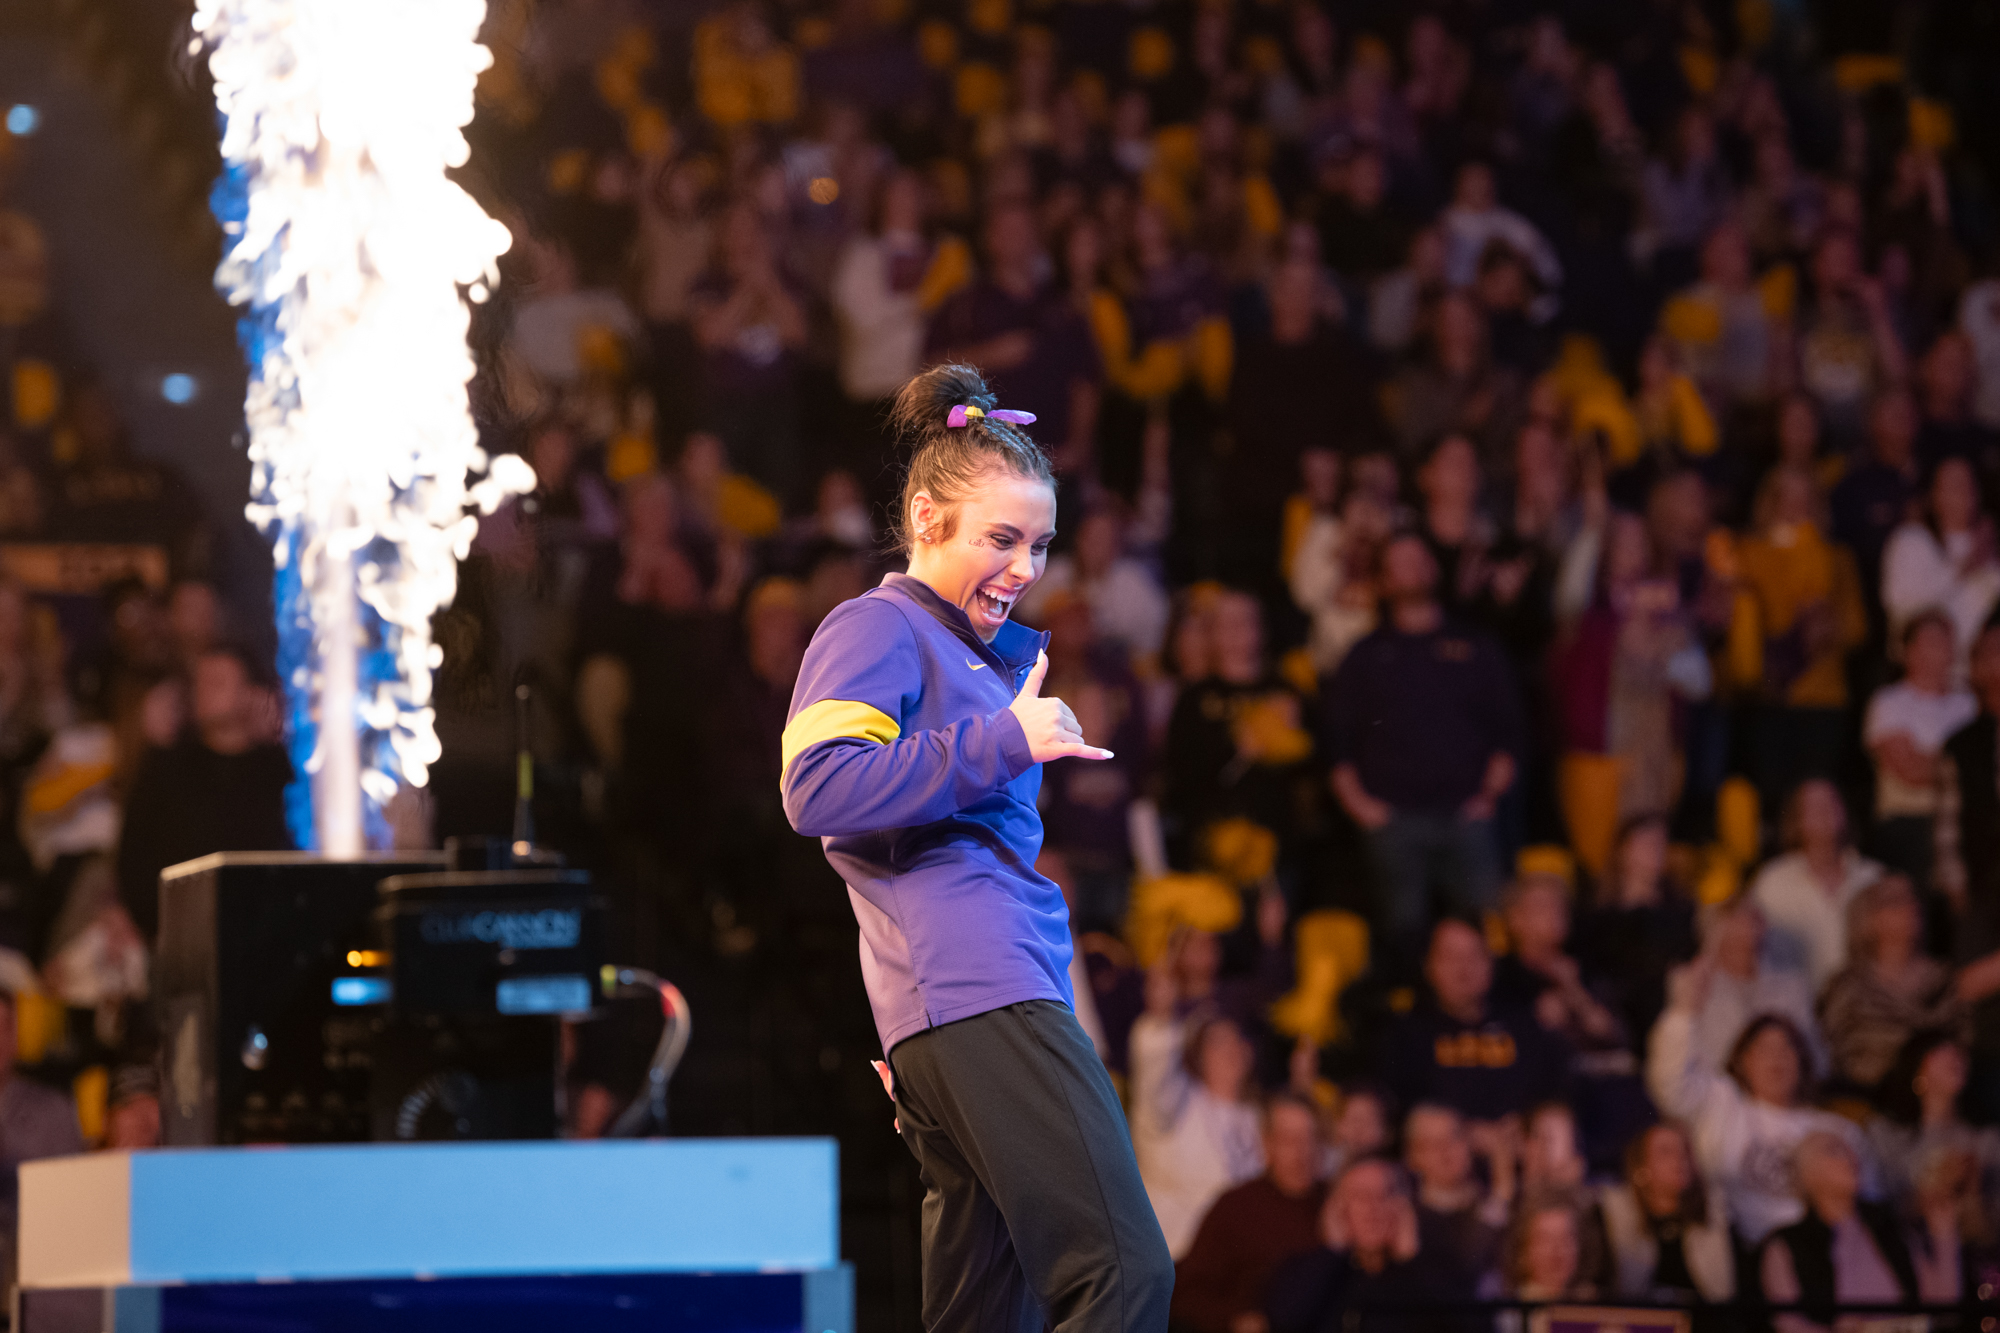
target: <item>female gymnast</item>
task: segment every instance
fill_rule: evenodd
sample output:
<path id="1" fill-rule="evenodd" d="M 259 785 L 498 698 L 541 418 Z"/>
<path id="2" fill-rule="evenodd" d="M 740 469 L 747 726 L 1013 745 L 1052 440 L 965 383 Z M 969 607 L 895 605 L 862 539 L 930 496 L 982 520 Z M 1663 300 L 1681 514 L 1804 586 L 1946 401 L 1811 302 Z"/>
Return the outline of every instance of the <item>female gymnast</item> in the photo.
<path id="1" fill-rule="evenodd" d="M 930 1333 L 1027 1333 L 1165 1329 L 1174 1275 L 1171 1259 L 1141 1182 L 1117 1094 L 1071 1008 L 1068 914 L 1058 886 L 1033 869 L 1043 835 L 1036 803 L 1043 762 L 1112 757 L 1084 740 L 1071 709 L 1040 694 L 1047 636 L 1009 621 L 1010 610 L 1043 570 L 1055 524 L 1056 496 L 1048 458 L 1021 428 L 1034 417 L 1000 408 L 975 369 L 945 364 L 916 377 L 897 395 L 891 423 L 912 449 L 898 521 L 909 569 L 829 613 L 808 648 L 783 737 L 783 803 L 794 829 L 823 839 L 827 858 L 845 880 L 859 925 L 861 966 L 887 1062 L 899 1131 L 918 1161 L 926 1190 L 922 1216 L 923 1323 Z"/>

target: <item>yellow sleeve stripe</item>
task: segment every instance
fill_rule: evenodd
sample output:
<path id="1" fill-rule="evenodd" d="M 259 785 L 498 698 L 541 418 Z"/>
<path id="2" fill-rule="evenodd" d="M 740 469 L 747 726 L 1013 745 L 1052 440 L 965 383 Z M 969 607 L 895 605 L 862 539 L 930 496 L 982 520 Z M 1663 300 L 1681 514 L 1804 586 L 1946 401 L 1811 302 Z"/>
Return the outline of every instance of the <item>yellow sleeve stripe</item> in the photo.
<path id="1" fill-rule="evenodd" d="M 795 757 L 810 746 L 831 739 L 856 738 L 885 743 L 900 737 L 900 727 L 896 720 L 870 705 L 854 701 L 827 699 L 808 706 L 794 716 L 784 731 L 781 744 L 782 771 L 787 770 Z"/>

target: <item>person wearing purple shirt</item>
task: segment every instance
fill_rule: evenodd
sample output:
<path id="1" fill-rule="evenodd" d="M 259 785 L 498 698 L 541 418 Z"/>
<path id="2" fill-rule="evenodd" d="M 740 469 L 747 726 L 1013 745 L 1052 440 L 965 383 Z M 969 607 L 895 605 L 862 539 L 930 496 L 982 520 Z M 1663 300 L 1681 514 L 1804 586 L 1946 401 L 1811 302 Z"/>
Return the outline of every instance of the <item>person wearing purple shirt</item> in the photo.
<path id="1" fill-rule="evenodd" d="M 1873 632 L 1879 636 L 1884 632 L 1879 597 L 1883 553 L 1890 535 L 1908 518 L 1918 499 L 1923 476 L 1916 456 L 1917 414 L 1908 394 L 1896 389 L 1878 398 L 1869 412 L 1869 447 L 1867 455 L 1849 468 L 1830 496 L 1832 536 L 1854 553 L 1862 588 L 1868 590 L 1867 604 Z"/>
<path id="2" fill-rule="evenodd" d="M 1446 1106 L 1477 1125 L 1525 1115 L 1540 1102 L 1567 1099 L 1570 1088 L 1570 1046 L 1563 1038 L 1545 1028 L 1527 1008 L 1509 1005 L 1493 994 L 1494 962 L 1477 924 L 1448 916 L 1434 927 L 1424 962 L 1424 988 L 1411 1011 L 1398 1016 L 1379 1033 L 1375 1062 L 1398 1101 L 1414 1107 L 1428 1104 Z"/>
<path id="3" fill-rule="evenodd" d="M 801 475 L 798 379 L 807 330 L 806 302 L 781 264 L 777 248 L 754 207 L 739 203 L 728 210 L 717 238 L 715 265 L 690 290 L 691 323 L 700 354 L 703 397 L 708 426 L 724 440 L 734 464 L 788 504 L 797 502 Z"/>
<path id="4" fill-rule="evenodd" d="M 1492 822 L 1497 801 L 1513 783 L 1523 739 L 1520 706 L 1506 657 L 1495 640 L 1448 620 L 1437 599 L 1438 566 L 1421 534 L 1409 531 L 1386 542 L 1379 556 L 1384 623 L 1352 649 L 1325 690 L 1323 752 L 1330 762 L 1333 793 L 1367 836 L 1376 877 L 1378 928 L 1390 974 L 1412 971 L 1429 920 L 1432 894 L 1440 893 L 1449 912 L 1477 916 L 1492 904 L 1502 875 Z"/>
<path id="5" fill-rule="evenodd" d="M 944 364 L 912 380 L 897 397 L 891 422 L 913 449 L 900 510 L 909 571 L 834 609 L 807 647 L 782 741 L 781 787 L 785 812 L 797 832 L 822 838 L 828 860 L 844 879 L 860 929 L 861 967 L 887 1061 L 878 1066 L 924 1183 L 923 1325 L 934 1333 L 1039 1333 L 1046 1320 L 1064 1329 L 1154 1331 L 1166 1325 L 1173 1262 L 1141 1181 L 1117 1092 L 1072 1009 L 1070 923 L 1060 887 L 1034 868 L 1044 835 L 1037 807 L 1043 763 L 1060 758 L 1111 760 L 1113 753 L 1086 743 L 1074 713 L 1057 698 L 1041 698 L 1048 637 L 1011 621 L 1012 606 L 1043 571 L 1057 511 L 1051 465 L 1019 426 L 1033 417 L 1004 409 L 971 367 Z"/>
<path id="6" fill-rule="evenodd" d="M 1023 205 L 1003 205 L 993 210 L 984 233 L 987 267 L 980 279 L 945 303 L 931 324 L 925 352 L 925 362 L 957 361 L 980 366 L 998 399 L 1035 415 L 1039 435 L 1059 458 L 1083 455 L 1095 433 L 1102 369 L 1095 342 L 1081 315 L 1051 279 L 1048 262 L 1041 249 L 1032 212 Z"/>

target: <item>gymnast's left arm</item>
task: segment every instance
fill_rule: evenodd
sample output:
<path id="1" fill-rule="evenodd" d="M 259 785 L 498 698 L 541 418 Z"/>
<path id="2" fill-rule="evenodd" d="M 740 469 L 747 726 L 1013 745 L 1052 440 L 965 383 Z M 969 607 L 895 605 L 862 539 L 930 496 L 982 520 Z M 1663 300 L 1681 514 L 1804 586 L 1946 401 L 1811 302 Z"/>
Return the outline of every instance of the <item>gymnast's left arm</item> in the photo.
<path id="1" fill-rule="evenodd" d="M 937 728 L 904 734 L 900 722 L 921 691 L 922 671 L 915 637 L 897 609 L 866 597 L 838 607 L 816 635 L 804 662 L 783 741 L 782 802 L 794 830 L 809 836 L 840 836 L 930 824 L 978 802 L 1032 767 L 1035 758 L 1021 723 L 1007 707 Z"/>

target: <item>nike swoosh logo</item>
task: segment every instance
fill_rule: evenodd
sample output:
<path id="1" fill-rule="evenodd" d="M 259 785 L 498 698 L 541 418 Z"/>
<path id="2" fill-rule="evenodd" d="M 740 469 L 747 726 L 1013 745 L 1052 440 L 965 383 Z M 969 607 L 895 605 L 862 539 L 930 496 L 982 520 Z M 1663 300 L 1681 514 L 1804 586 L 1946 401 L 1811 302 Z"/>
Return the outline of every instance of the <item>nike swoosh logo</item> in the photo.
<path id="1" fill-rule="evenodd" d="M 985 669 L 985 664 L 975 663 L 968 659 L 967 664 L 970 669 L 974 671 Z"/>

